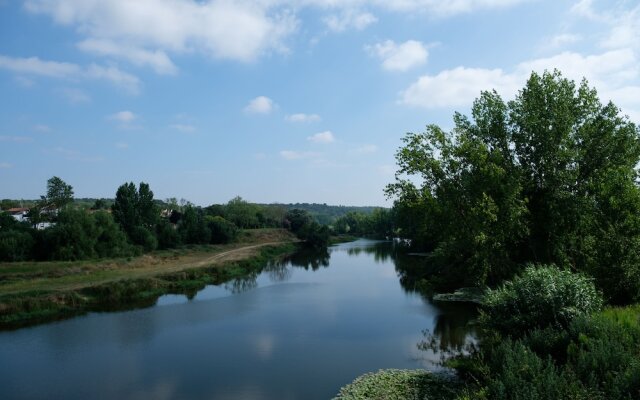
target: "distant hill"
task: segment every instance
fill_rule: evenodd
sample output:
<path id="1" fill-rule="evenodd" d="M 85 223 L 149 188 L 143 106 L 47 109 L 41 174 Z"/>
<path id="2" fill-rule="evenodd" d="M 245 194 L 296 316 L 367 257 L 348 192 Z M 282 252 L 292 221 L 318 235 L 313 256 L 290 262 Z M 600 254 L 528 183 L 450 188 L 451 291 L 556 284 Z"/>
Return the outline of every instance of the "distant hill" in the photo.
<path id="1" fill-rule="evenodd" d="M 277 203 L 273 204 L 259 204 L 266 207 L 279 207 L 287 209 L 285 210 L 298 209 L 302 209 L 308 211 L 320 224 L 330 224 L 340 217 L 345 215 L 350 212 L 358 212 L 366 214 L 371 214 L 375 209 L 383 207 L 367 206 L 340 206 L 315 203 L 291 203 L 287 204 L 281 203 Z"/>

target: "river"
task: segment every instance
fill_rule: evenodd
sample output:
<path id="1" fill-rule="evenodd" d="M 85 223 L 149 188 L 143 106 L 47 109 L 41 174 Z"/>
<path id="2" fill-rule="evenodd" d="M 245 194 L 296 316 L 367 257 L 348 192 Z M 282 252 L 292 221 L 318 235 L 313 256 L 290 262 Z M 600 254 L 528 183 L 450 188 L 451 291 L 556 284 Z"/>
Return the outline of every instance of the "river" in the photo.
<path id="1" fill-rule="evenodd" d="M 0 399 L 220 399 L 241 400 L 281 399 L 331 399 L 340 388 L 361 374 L 383 368 L 438 369 L 439 354 L 418 349 L 426 330 L 436 335 L 444 347 L 458 347 L 473 338 L 465 326 L 474 313 L 466 306 L 436 305 L 401 284 L 402 263 L 422 262 L 419 258 L 399 255 L 390 243 L 360 240 L 334 246 L 319 252 L 301 252 L 282 262 L 269 264 L 262 272 L 218 286 L 208 286 L 191 298 L 175 295 L 162 296 L 154 307 L 123 312 L 94 313 L 64 321 L 0 333 Z"/>

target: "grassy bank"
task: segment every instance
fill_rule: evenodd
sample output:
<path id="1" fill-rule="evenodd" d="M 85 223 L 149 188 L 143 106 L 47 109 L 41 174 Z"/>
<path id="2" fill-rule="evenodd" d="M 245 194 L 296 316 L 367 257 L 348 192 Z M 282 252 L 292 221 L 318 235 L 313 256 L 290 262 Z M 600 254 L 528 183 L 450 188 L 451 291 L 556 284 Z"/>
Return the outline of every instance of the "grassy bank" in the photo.
<path id="1" fill-rule="evenodd" d="M 245 231 L 239 242 L 230 245 L 198 246 L 172 251 L 157 252 L 130 259 L 102 260 L 84 262 L 10 263 L 0 264 L 0 329 L 8 329 L 70 317 L 92 311 L 113 310 L 143 307 L 154 305 L 158 297 L 164 294 L 183 294 L 191 296 L 208 284 L 218 284 L 260 269 L 268 261 L 292 253 L 296 248 L 296 239 L 286 231 L 273 229 Z"/>
<path id="2" fill-rule="evenodd" d="M 363 375 L 341 389 L 338 395 L 334 400 L 359 400 L 382 399 L 394 400 L 409 399 L 420 399 L 453 400 L 460 394 L 461 386 L 460 382 L 453 377 L 433 373 L 423 370 L 403 370 L 389 369 Z"/>

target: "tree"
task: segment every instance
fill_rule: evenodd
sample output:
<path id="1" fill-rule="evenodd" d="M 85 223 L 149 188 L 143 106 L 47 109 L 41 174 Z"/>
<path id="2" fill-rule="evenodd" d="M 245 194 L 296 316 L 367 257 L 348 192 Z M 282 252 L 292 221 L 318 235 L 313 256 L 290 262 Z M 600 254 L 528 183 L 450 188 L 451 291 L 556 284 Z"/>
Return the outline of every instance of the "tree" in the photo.
<path id="1" fill-rule="evenodd" d="M 115 201 L 112 207 L 112 213 L 115 221 L 122 226 L 123 230 L 129 234 L 132 232 L 134 227 L 140 225 L 141 222 L 139 213 L 137 209 L 138 205 L 138 193 L 133 182 L 129 182 L 122 185 L 117 189 Z"/>
<path id="2" fill-rule="evenodd" d="M 62 208 L 73 201 L 73 188 L 58 177 L 54 176 L 47 181 L 47 195 L 42 199 L 46 206 L 56 208 Z"/>
<path id="3" fill-rule="evenodd" d="M 258 215 L 259 209 L 257 205 L 249 203 L 238 196 L 228 202 L 225 208 L 224 218 L 232 222 L 237 226 L 241 228 L 256 228 L 260 226 Z"/>
<path id="4" fill-rule="evenodd" d="M 157 241 L 155 237 L 156 226 L 159 217 L 159 213 L 153 199 L 153 193 L 148 184 L 141 182 L 137 190 L 133 182 L 129 182 L 122 185 L 117 189 L 115 202 L 112 207 L 113 218 L 123 229 L 134 244 L 140 245 L 147 250 L 151 250 L 157 247 Z"/>
<path id="5" fill-rule="evenodd" d="M 184 212 L 178 226 L 178 231 L 182 237 L 182 241 L 187 244 L 205 244 L 210 242 L 211 238 L 211 233 L 208 226 L 202 209 L 189 205 L 184 208 Z"/>
<path id="6" fill-rule="evenodd" d="M 454 128 L 449 134 L 436 125 L 429 125 L 424 133 L 408 133 L 396 156 L 399 167 L 396 182 L 387 187 L 386 193 L 395 199 L 396 220 L 401 233 L 425 249 L 432 250 L 428 268 L 448 281 L 461 285 L 494 284 L 512 276 L 527 262 L 556 264 L 591 274 L 610 301 L 625 302 L 640 298 L 640 196 L 635 166 L 640 162 L 640 131 L 611 104 L 601 104 L 595 91 L 584 80 L 579 86 L 556 72 L 532 75 L 513 101 L 505 103 L 496 92 L 483 92 L 473 105 L 471 119 L 458 113 L 454 115 Z"/>

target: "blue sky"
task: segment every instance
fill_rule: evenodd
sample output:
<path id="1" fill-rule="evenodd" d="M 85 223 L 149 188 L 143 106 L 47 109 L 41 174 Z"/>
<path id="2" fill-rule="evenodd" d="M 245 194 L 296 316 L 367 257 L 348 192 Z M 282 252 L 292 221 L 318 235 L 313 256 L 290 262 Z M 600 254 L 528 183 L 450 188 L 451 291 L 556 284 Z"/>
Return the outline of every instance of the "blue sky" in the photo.
<path id="1" fill-rule="evenodd" d="M 57 175 L 73 186 L 77 197 L 113 197 L 118 186 L 126 181 L 149 182 L 156 198 L 181 197 L 200 205 L 225 202 L 237 195 L 254 202 L 313 202 L 349 205 L 391 205 L 383 196 L 383 187 L 394 180 L 394 155 L 407 131 L 421 131 L 430 122 L 449 128 L 454 110 L 466 113 L 480 91 L 494 89 L 510 100 L 531 72 L 557 68 L 572 79 L 587 78 L 605 100 L 613 100 L 632 120 L 640 122 L 640 4 L 636 1 L 448 0 L 243 0 L 239 1 L 149 0 L 0 0 L 0 198 L 39 198 L 49 177 Z"/>

